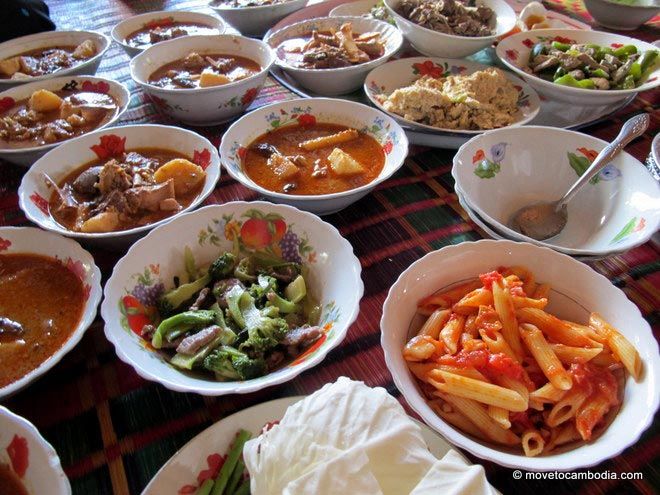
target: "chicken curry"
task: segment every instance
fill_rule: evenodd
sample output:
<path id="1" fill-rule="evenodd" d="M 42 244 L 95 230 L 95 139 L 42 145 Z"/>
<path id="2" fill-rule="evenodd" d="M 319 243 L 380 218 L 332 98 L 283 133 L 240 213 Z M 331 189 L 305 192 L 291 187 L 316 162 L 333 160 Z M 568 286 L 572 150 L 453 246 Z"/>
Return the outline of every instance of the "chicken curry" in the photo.
<path id="1" fill-rule="evenodd" d="M 42 48 L 27 51 L 0 61 L 0 79 L 25 79 L 49 74 L 78 65 L 97 54 L 97 50 L 93 40 L 86 40 L 77 46 L 61 46 Z"/>
<path id="2" fill-rule="evenodd" d="M 188 35 L 208 35 L 217 34 L 218 30 L 202 23 L 185 22 L 165 21 L 166 22 L 152 22 L 129 34 L 125 39 L 125 43 L 132 47 L 139 48 L 146 48 L 154 44 L 164 41 Z"/>

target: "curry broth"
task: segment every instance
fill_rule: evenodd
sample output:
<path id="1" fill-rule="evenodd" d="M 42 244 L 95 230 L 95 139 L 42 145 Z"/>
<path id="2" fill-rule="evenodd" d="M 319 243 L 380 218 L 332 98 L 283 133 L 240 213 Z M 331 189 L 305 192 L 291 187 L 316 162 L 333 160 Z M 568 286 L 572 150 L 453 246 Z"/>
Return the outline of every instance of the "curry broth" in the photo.
<path id="1" fill-rule="evenodd" d="M 40 60 L 46 57 L 48 53 L 54 50 L 62 50 L 71 56 L 78 46 L 74 45 L 65 45 L 59 46 L 54 46 L 39 48 L 19 53 L 11 56 L 10 58 L 23 56 L 30 57 Z M 40 70 L 38 74 L 34 74 L 34 76 L 38 76 L 50 74 L 62 69 L 63 68 L 68 68 L 84 62 L 86 60 L 76 60 L 74 59 L 70 66 L 63 67 L 56 64 L 48 64 Z M 0 79 L 11 79 L 11 76 L 0 73 Z"/>
<path id="2" fill-rule="evenodd" d="M 141 48 L 151 46 L 159 41 L 152 41 L 151 35 L 152 31 L 159 34 L 163 41 L 189 35 L 208 35 L 217 34 L 218 30 L 212 27 L 202 23 L 186 22 L 173 22 L 165 24 L 142 27 L 126 36 L 125 41 L 129 46 Z"/>
<path id="3" fill-rule="evenodd" d="M 296 195 L 314 195 L 335 193 L 358 188 L 373 181 L 382 171 L 385 161 L 385 155 L 381 145 L 372 137 L 360 132 L 357 139 L 311 151 L 302 150 L 298 145 L 304 141 L 341 132 L 351 128 L 342 125 L 325 123 L 319 123 L 309 126 L 297 125 L 285 126 L 260 136 L 248 147 L 243 163 L 244 171 L 254 182 L 268 190 L 276 192 L 284 192 L 284 188 L 290 181 L 277 176 L 267 164 L 268 159 L 253 148 L 259 144 L 269 144 L 275 147 L 284 155 L 303 155 L 311 165 L 303 168 L 296 180 L 296 186 L 290 193 Z M 327 157 L 334 148 L 339 148 L 350 155 L 364 167 L 365 173 L 350 176 L 340 176 L 332 171 Z M 317 159 L 327 170 L 327 175 L 323 177 L 312 177 L 313 165 Z"/>
<path id="4" fill-rule="evenodd" d="M 45 256 L 30 254 L 2 254 L 0 258 L 0 315 L 20 324 L 23 328 L 23 334 L 0 333 L 0 388 L 21 378 L 52 356 L 70 337 L 81 319 L 85 302 L 85 289 L 80 279 L 59 261 Z"/>

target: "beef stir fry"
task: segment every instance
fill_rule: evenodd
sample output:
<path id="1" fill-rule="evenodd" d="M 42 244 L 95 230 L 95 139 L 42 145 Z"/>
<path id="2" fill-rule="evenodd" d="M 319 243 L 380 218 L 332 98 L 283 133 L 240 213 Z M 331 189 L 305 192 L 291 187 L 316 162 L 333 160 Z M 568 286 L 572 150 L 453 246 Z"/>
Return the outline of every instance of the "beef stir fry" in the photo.
<path id="1" fill-rule="evenodd" d="M 120 231 L 152 223 L 174 214 L 190 204 L 199 194 L 203 186 L 206 174 L 201 167 L 191 162 L 181 154 L 172 151 L 146 148 L 123 153 L 119 156 L 105 161 L 95 161 L 85 165 L 68 176 L 58 185 L 46 175 L 45 179 L 53 191 L 49 202 L 51 214 L 56 221 L 71 231 L 94 233 Z"/>
<path id="2" fill-rule="evenodd" d="M 148 25 L 128 35 L 125 40 L 126 44 L 138 48 L 144 48 L 160 42 L 188 35 L 200 35 L 217 34 L 217 30 L 206 25 L 197 23 L 185 22 L 170 22 L 152 23 L 155 25 Z"/>
<path id="3" fill-rule="evenodd" d="M 658 55 L 658 50 L 649 50 L 641 55 L 635 45 L 626 45 L 615 49 L 608 47 L 591 44 L 578 44 L 554 40 L 556 41 L 537 43 L 530 53 L 529 64 L 524 70 L 556 84 L 585 89 L 611 90 L 632 89 L 638 86 L 646 75 L 653 69 Z"/>
<path id="4" fill-rule="evenodd" d="M 110 121 L 118 111 L 118 105 L 112 96 L 102 93 L 79 91 L 73 92 L 65 90 L 53 92 L 46 90 L 36 90 L 29 99 L 17 102 L 13 107 L 0 114 L 0 148 L 22 148 L 45 145 L 61 141 L 84 134 Z"/>
<path id="5" fill-rule="evenodd" d="M 72 67 L 96 55 L 97 50 L 92 40 L 86 40 L 77 46 L 67 46 L 35 49 L 0 61 L 0 79 L 24 79 L 53 73 L 60 70 Z"/>
<path id="6" fill-rule="evenodd" d="M 325 69 L 345 67 L 365 63 L 383 56 L 385 49 L 384 43 L 379 32 L 374 32 L 359 34 L 353 32 L 351 23 L 345 23 L 337 31 L 324 32 L 314 31 L 304 37 L 287 40 L 280 45 L 278 52 L 285 61 L 295 67 L 314 69 Z"/>
<path id="7" fill-rule="evenodd" d="M 489 36 L 493 34 L 491 24 L 496 18 L 494 11 L 488 7 L 480 5 L 475 6 L 467 2 L 463 3 L 457 0 L 402 0 L 396 9 L 398 14 L 414 23 L 431 30 L 446 34 L 473 37 Z"/>
<path id="8" fill-rule="evenodd" d="M 250 59 L 240 56 L 224 54 L 201 54 L 193 52 L 184 58 L 165 65 L 150 75 L 149 83 L 168 89 L 186 89 L 201 88 L 228 84 L 257 74 L 261 69 L 259 64 Z"/>

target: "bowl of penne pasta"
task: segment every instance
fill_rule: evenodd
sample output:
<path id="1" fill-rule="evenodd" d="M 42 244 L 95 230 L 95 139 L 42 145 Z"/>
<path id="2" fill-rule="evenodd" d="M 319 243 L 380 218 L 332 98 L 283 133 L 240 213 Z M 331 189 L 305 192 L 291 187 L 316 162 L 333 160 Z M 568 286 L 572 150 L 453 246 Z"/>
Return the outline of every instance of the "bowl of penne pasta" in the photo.
<path id="1" fill-rule="evenodd" d="M 638 439 L 652 421 L 660 400 L 657 384 L 660 374 L 660 356 L 650 326 L 623 292 L 588 266 L 547 248 L 504 240 L 484 240 L 447 247 L 428 254 L 405 270 L 387 294 L 381 322 L 381 341 L 388 367 L 400 392 L 425 422 L 456 445 L 480 457 L 508 467 L 537 471 L 573 470 L 594 465 L 615 456 Z"/>

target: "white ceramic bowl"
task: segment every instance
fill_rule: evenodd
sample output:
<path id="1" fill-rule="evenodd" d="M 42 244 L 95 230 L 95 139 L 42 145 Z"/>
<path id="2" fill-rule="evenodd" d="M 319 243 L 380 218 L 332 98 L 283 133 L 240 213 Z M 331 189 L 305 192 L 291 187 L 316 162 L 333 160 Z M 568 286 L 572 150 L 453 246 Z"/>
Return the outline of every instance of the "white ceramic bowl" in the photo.
<path id="1" fill-rule="evenodd" d="M 17 102 L 30 97 L 33 92 L 40 89 L 45 89 L 53 91 L 63 89 L 65 85 L 75 84 L 77 88 L 86 85 L 91 85 L 94 91 L 107 93 L 114 98 L 118 106 L 118 110 L 115 116 L 97 129 L 110 127 L 124 114 L 130 103 L 130 93 L 124 85 L 114 80 L 89 76 L 63 76 L 17 86 L 0 93 L 0 100 L 10 98 Z M 63 141 L 34 147 L 13 149 L 0 149 L 0 158 L 19 165 L 29 166 L 50 150 L 60 145 Z"/>
<path id="2" fill-rule="evenodd" d="M 329 11 L 329 15 L 332 17 L 349 16 L 361 16 L 368 15 L 371 10 L 378 2 L 378 0 L 357 0 L 341 4 Z"/>
<path id="3" fill-rule="evenodd" d="M 509 241 L 484 240 L 447 247 L 430 253 L 414 263 L 403 273 L 392 287 L 385 302 L 381 322 L 381 343 L 384 350 L 386 363 L 396 385 L 412 408 L 421 416 L 423 420 L 452 443 L 479 457 L 504 466 L 531 471 L 570 471 L 591 466 L 618 455 L 627 447 L 633 445 L 642 433 L 650 426 L 660 401 L 660 391 L 657 386 L 660 375 L 660 360 L 657 343 L 648 324 L 634 304 L 606 278 L 579 261 L 545 248 Z M 561 318 L 584 321 L 591 311 L 597 311 L 631 341 L 640 354 L 644 368 L 640 381 L 636 382 L 630 377 L 626 380 L 621 407 L 613 421 L 603 433 L 591 442 L 557 454 L 527 458 L 522 452 L 514 451 L 475 439 L 453 427 L 438 417 L 428 405 L 402 355 L 402 350 L 409 337 L 409 330 L 417 309 L 417 303 L 421 298 L 460 281 L 464 281 L 500 266 L 523 265 L 533 272 L 537 280 L 549 283 L 552 288 L 548 310 Z"/>
<path id="4" fill-rule="evenodd" d="M 262 36 L 269 29 L 276 24 L 282 19 L 292 13 L 302 8 L 306 5 L 308 0 L 289 0 L 285 2 L 269 5 L 246 7 L 232 7 L 226 4 L 219 2 L 211 2 L 208 6 L 212 9 L 228 23 L 238 30 L 242 34 L 248 36 Z"/>
<path id="5" fill-rule="evenodd" d="M 213 396 L 235 393 L 247 393 L 285 382 L 321 362 L 329 351 L 341 343 L 358 314 L 363 288 L 360 263 L 353 253 L 352 247 L 335 228 L 314 216 L 291 207 L 256 201 L 252 202 L 235 202 L 205 207 L 196 212 L 182 215 L 156 229 L 135 244 L 117 264 L 105 287 L 105 296 L 101 309 L 107 339 L 114 345 L 119 358 L 132 366 L 142 378 L 160 383 L 171 390 Z M 219 382 L 200 374 L 185 374 L 171 366 L 135 333 L 142 328 L 131 328 L 129 319 L 123 317 L 125 305 L 138 306 L 130 314 L 139 316 L 141 311 L 132 293 L 139 283 L 135 275 L 147 273 L 150 286 L 161 282 L 167 290 L 172 287 L 172 278 L 182 273 L 184 247 L 189 245 L 196 260 L 211 262 L 222 250 L 231 250 L 236 240 L 244 253 L 248 246 L 243 241 L 243 225 L 251 215 L 258 218 L 281 219 L 286 225 L 286 230 L 298 236 L 298 252 L 309 271 L 309 290 L 323 307 L 320 325 L 328 330 L 319 345 L 293 362 L 263 377 L 246 381 Z M 280 241 L 267 236 L 255 248 L 272 249 Z M 264 222 L 264 231 L 268 233 L 268 225 Z"/>
<path id="6" fill-rule="evenodd" d="M 418 25 L 398 14 L 396 10 L 401 0 L 385 0 L 385 5 L 396 24 L 406 38 L 416 50 L 425 55 L 430 56 L 456 58 L 462 58 L 475 53 L 491 45 L 499 38 L 513 29 L 516 22 L 516 15 L 512 7 L 504 0 L 477 0 L 475 4 L 487 6 L 495 12 L 496 19 L 492 26 L 493 34 L 489 36 L 477 37 L 460 36 L 441 33 Z"/>
<path id="7" fill-rule="evenodd" d="M 222 20 L 215 16 L 196 12 L 184 11 L 175 11 L 170 10 L 162 11 L 150 12 L 130 17 L 120 22 L 112 29 L 111 34 L 112 39 L 123 48 L 129 57 L 133 57 L 144 51 L 144 49 L 129 45 L 126 41 L 127 37 L 138 30 L 147 27 L 150 23 L 162 21 L 185 22 L 200 24 L 204 25 L 215 30 L 215 34 L 223 34 L 226 30 L 226 26 Z"/>
<path id="8" fill-rule="evenodd" d="M 401 123 L 414 127 L 418 127 L 437 132 L 446 132 L 465 135 L 473 135 L 485 132 L 481 130 L 470 130 L 444 129 L 408 120 L 403 117 L 385 110 L 382 104 L 383 98 L 389 95 L 397 89 L 410 85 L 424 75 L 431 75 L 436 78 L 446 77 L 450 75 L 469 75 L 475 72 L 488 69 L 486 65 L 466 60 L 420 57 L 413 57 L 390 61 L 376 68 L 369 73 L 364 84 L 364 91 L 368 98 L 376 107 L 385 112 Z M 520 126 L 528 123 L 540 112 L 540 100 L 535 91 L 523 81 L 512 74 L 502 71 L 505 76 L 511 81 L 519 92 L 518 109 L 514 123 L 510 126 Z"/>
<path id="9" fill-rule="evenodd" d="M 627 4 L 609 0 L 584 0 L 585 7 L 598 24 L 610 29 L 619 30 L 632 30 L 636 29 L 660 12 L 660 6 L 656 0 L 637 0 L 632 4 Z"/>
<path id="10" fill-rule="evenodd" d="M 474 138 L 460 148 L 454 159 L 452 174 L 469 205 L 486 221 L 498 231 L 510 238 L 527 241 L 531 239 L 506 227 L 512 214 L 523 206 L 541 201 L 551 201 L 560 198 L 578 178 L 577 170 L 583 171 L 607 143 L 594 137 L 572 131 L 540 126 L 526 126 L 490 131 Z M 646 242 L 660 226 L 660 186 L 641 163 L 626 152 L 622 153 L 600 173 L 598 181 L 584 187 L 568 205 L 568 223 L 559 235 L 545 241 L 533 241 L 572 255 L 603 256 L 613 252 L 628 250 Z"/>
<path id="11" fill-rule="evenodd" d="M 45 155 L 33 165 L 23 178 L 18 193 L 20 207 L 29 219 L 44 229 L 81 240 L 87 243 L 110 248 L 122 248 L 158 225 L 168 222 L 181 213 L 195 209 L 213 190 L 220 176 L 220 160 L 216 149 L 208 140 L 193 132 L 182 128 L 159 125 L 131 125 L 105 130 L 96 131 L 66 142 Z M 183 153 L 195 162 L 195 155 L 204 154 L 208 159 L 207 164 L 201 162 L 201 158 L 196 160 L 201 166 L 205 166 L 206 178 L 204 186 L 200 194 L 190 205 L 174 215 L 151 224 L 123 231 L 102 233 L 93 233 L 73 232 L 63 227 L 53 219 L 48 210 L 48 200 L 52 192 L 43 179 L 44 172 L 57 182 L 82 165 L 98 158 L 90 147 L 100 144 L 102 136 L 116 136 L 115 140 L 125 139 L 125 150 L 132 150 L 138 148 L 158 147 Z"/>
<path id="12" fill-rule="evenodd" d="M 246 187 L 261 194 L 271 201 L 278 203 L 285 203 L 319 215 L 323 215 L 337 212 L 360 199 L 393 174 L 402 166 L 408 151 L 408 141 L 404 132 L 396 122 L 385 114 L 376 109 L 352 101 L 321 98 L 311 98 L 286 101 L 265 106 L 251 112 L 240 119 L 230 127 L 224 135 L 220 147 L 221 160 L 229 175 Z M 316 122 L 335 123 L 361 130 L 375 139 L 382 145 L 385 152 L 385 164 L 380 174 L 374 181 L 354 189 L 337 193 L 318 195 L 294 195 L 270 191 L 256 184 L 243 170 L 241 152 L 256 139 L 267 132 L 285 125 L 295 124 L 303 115 L 303 119 L 312 119 Z"/>
<path id="13" fill-rule="evenodd" d="M 87 296 L 81 318 L 68 340 L 54 354 L 35 369 L 18 380 L 0 388 L 0 399 L 10 396 L 25 387 L 50 369 L 78 344 L 87 329 L 94 320 L 98 304 L 101 298 L 101 274 L 94 262 L 94 258 L 76 242 L 56 234 L 34 228 L 24 227 L 0 227 L 0 250 L 1 254 L 14 253 L 23 253 L 36 254 L 59 259 L 80 278 L 86 288 Z M 0 428 L 0 439 L 4 429 Z"/>
<path id="14" fill-rule="evenodd" d="M 654 138 L 652 142 L 651 149 L 651 155 L 657 167 L 660 167 L 660 133 L 657 133 Z"/>
<path id="15" fill-rule="evenodd" d="M 0 44 L 0 61 L 34 49 L 68 45 L 75 46 L 90 38 L 94 42 L 97 52 L 94 56 L 70 68 L 57 71 L 51 74 L 23 79 L 0 79 L 0 91 L 19 85 L 67 75 L 94 75 L 98 68 L 104 55 L 110 47 L 111 41 L 109 37 L 94 31 L 48 31 L 12 39 Z"/>
<path id="16" fill-rule="evenodd" d="M 264 41 L 276 51 L 276 63 L 304 87 L 322 95 L 336 95 L 348 93 L 357 89 L 362 85 L 367 74 L 376 67 L 384 63 L 400 49 L 403 39 L 401 32 L 391 25 L 380 20 L 361 17 L 325 17 L 301 21 L 282 28 L 272 33 Z M 286 62 L 280 50 L 279 46 L 283 41 L 309 34 L 312 30 L 321 31 L 337 30 L 346 22 L 352 23 L 354 33 L 381 32 L 381 39 L 385 45 L 385 51 L 383 56 L 365 63 L 346 67 L 330 69 L 309 69 L 294 67 Z"/>
<path id="17" fill-rule="evenodd" d="M 41 435 L 35 426 L 27 420 L 15 414 L 5 407 L 0 406 L 0 444 L 3 448 L 0 452 L 0 464 L 12 465 L 12 459 L 5 447 L 16 446 L 22 451 L 27 452 L 27 469 L 21 480 L 28 493 L 33 494 L 71 495 L 71 487 L 67 478 L 61 467 L 60 460 L 55 450 Z"/>
<path id="18" fill-rule="evenodd" d="M 653 70 L 648 71 L 642 84 L 633 89 L 623 90 L 594 90 L 572 87 L 556 84 L 526 72 L 521 68 L 527 66 L 531 49 L 536 42 L 551 40 L 557 38 L 566 42 L 591 43 L 608 47 L 618 47 L 624 45 L 635 45 L 640 52 L 657 49 L 653 45 L 637 39 L 605 32 L 568 29 L 542 29 L 529 32 L 519 32 L 500 41 L 496 48 L 496 54 L 506 66 L 515 72 L 540 93 L 548 98 L 581 106 L 594 106 L 612 104 L 640 92 L 649 90 L 660 86 L 660 59 L 656 59 Z"/>
<path id="19" fill-rule="evenodd" d="M 181 37 L 152 46 L 130 61 L 131 78 L 143 89 L 162 112 L 189 125 L 215 125 L 229 120 L 242 113 L 252 102 L 265 82 L 269 70 L 275 59 L 274 53 L 263 41 L 235 35 L 201 36 Z M 260 65 L 261 69 L 257 74 L 225 85 L 202 88 L 180 89 L 166 89 L 150 84 L 148 80 L 151 74 L 164 65 L 184 57 L 192 51 L 200 53 L 218 53 L 241 56 L 251 59 Z"/>

